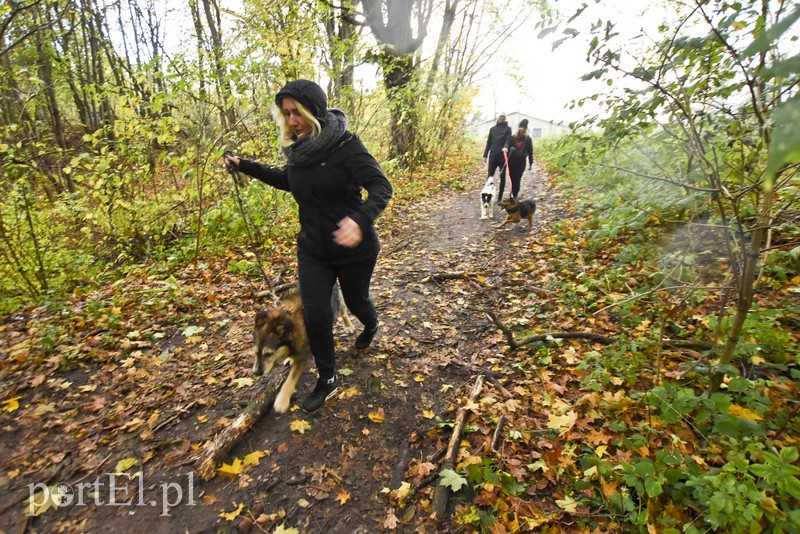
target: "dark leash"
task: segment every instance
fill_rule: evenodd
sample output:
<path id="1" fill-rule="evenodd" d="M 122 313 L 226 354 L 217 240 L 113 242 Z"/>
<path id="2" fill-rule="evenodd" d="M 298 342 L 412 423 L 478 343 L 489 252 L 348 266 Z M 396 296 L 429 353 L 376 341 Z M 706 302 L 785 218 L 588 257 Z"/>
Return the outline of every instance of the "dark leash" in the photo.
<path id="1" fill-rule="evenodd" d="M 262 275 L 269 289 L 270 293 L 274 293 L 272 285 L 262 263 L 261 256 L 258 250 L 257 242 L 254 236 L 255 231 L 255 225 L 248 216 L 245 209 L 242 198 L 239 184 L 243 182 L 238 170 L 232 166 L 228 165 L 226 160 L 225 166 L 226 170 L 231 174 L 234 183 L 237 202 L 244 224 L 248 238 L 250 251 L 254 254 L 258 268 Z M 233 156 L 233 152 L 227 151 L 222 156 Z M 259 234 L 259 242 L 263 242 L 263 237 Z"/>

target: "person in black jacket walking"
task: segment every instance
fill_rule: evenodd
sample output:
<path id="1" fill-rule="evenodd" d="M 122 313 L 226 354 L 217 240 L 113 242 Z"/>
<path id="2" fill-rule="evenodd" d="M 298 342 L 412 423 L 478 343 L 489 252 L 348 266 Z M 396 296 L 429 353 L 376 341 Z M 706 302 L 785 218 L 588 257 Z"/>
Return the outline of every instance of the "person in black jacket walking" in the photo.
<path id="1" fill-rule="evenodd" d="M 276 95 L 282 150 L 288 164 L 282 167 L 266 165 L 228 154 L 223 159 L 227 168 L 241 171 L 271 186 L 291 192 L 299 207 L 300 230 L 297 239 L 298 277 L 307 333 L 318 373 L 317 385 L 301 405 L 305 411 L 314 412 L 338 389 L 333 330 L 334 319 L 331 308 L 331 296 L 334 284 L 338 280 L 346 306 L 365 327 L 355 341 L 356 349 L 363 350 L 369 347 L 378 329 L 378 316 L 368 291 L 380 248 L 378 236 L 373 224 L 392 197 L 393 189 L 377 162 L 358 137 L 346 130 L 347 122 L 344 112 L 327 107 L 327 96 L 318 84 L 307 80 L 295 80 L 286 84 Z M 362 190 L 366 190 L 367 198 L 362 200 Z"/>
<path id="2" fill-rule="evenodd" d="M 502 149 L 504 148 L 508 139 L 511 135 L 511 128 L 509 127 L 504 114 L 500 114 L 497 119 L 497 123 L 490 128 L 483 156 L 485 162 L 488 155 L 488 177 L 493 177 L 495 170 L 500 169 L 499 186 L 499 192 L 497 200 L 498 205 L 502 199 L 505 185 L 505 163 Z"/>
<path id="3" fill-rule="evenodd" d="M 521 179 L 526 167 L 526 159 L 528 164 L 528 168 L 531 169 L 533 161 L 533 151 L 532 140 L 527 133 L 528 119 L 522 119 L 519 124 L 519 128 L 515 134 L 509 137 L 502 151 L 508 152 L 508 170 L 511 183 L 511 196 L 517 199 L 521 186 Z"/>

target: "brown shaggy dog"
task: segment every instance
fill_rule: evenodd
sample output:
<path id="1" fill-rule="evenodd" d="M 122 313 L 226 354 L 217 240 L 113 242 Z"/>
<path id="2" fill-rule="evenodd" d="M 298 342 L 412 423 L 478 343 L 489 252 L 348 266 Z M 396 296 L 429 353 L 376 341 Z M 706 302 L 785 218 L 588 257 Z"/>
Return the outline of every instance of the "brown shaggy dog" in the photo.
<path id="1" fill-rule="evenodd" d="M 305 325 L 302 302 L 299 293 L 294 293 L 266 311 L 259 311 L 255 316 L 254 335 L 256 354 L 252 372 L 257 375 L 268 374 L 276 363 L 288 358 L 291 362 L 290 373 L 277 395 L 273 407 L 275 413 L 286 413 L 299 380 L 313 356 L 310 349 Z M 332 294 L 331 303 L 334 317 L 340 314 L 346 326 L 352 330 L 352 324 L 341 302 L 341 292 L 337 284 Z"/>

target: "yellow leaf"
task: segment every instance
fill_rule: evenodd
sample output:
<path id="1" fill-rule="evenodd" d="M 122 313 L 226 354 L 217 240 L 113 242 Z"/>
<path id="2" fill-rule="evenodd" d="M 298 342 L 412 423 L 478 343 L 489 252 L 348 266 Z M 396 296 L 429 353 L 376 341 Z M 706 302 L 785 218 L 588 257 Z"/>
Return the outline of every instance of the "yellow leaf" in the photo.
<path id="1" fill-rule="evenodd" d="M 403 500 L 407 498 L 410 493 L 411 489 L 410 483 L 403 481 L 400 487 L 390 492 L 390 496 L 394 499 L 399 502 L 403 502 Z"/>
<path id="2" fill-rule="evenodd" d="M 306 431 L 311 429 L 311 426 L 309 422 L 304 420 L 295 420 L 290 423 L 290 430 L 297 432 L 300 434 L 304 434 Z"/>
<path id="3" fill-rule="evenodd" d="M 199 415 L 197 418 L 198 422 L 202 423 L 206 423 L 208 421 L 208 417 L 204 415 Z"/>
<path id="4" fill-rule="evenodd" d="M 68 487 L 61 484 L 57 484 L 45 488 L 41 491 L 37 492 L 26 500 L 27 508 L 27 515 L 38 516 L 51 509 L 57 509 L 65 499 L 68 492 Z"/>
<path id="5" fill-rule="evenodd" d="M 244 503 L 240 503 L 235 511 L 227 512 L 220 512 L 219 516 L 227 520 L 228 521 L 232 521 L 237 518 L 242 511 L 244 507 Z"/>
<path id="6" fill-rule="evenodd" d="M 239 475 L 242 471 L 244 467 L 242 460 L 238 458 L 234 458 L 232 464 L 227 464 L 223 462 L 222 466 L 217 469 L 217 471 L 224 475 L 235 476 Z"/>
<path id="7" fill-rule="evenodd" d="M 234 384 L 239 388 L 251 386 L 254 384 L 254 380 L 250 377 L 241 377 L 239 378 L 233 379 L 232 382 Z"/>
<path id="8" fill-rule="evenodd" d="M 48 413 L 52 413 L 56 411 L 55 404 L 54 402 L 50 403 L 44 404 L 39 404 L 36 408 L 33 413 L 33 417 L 37 419 Z"/>
<path id="9" fill-rule="evenodd" d="M 126 471 L 135 465 L 139 464 L 139 460 L 136 458 L 130 457 L 118 461 L 114 470 L 114 474 L 120 474 Z"/>
<path id="10" fill-rule="evenodd" d="M 474 400 L 470 399 L 468 399 L 464 406 L 463 406 L 465 410 L 468 410 L 476 413 L 479 411 L 480 407 Z"/>
<path id="11" fill-rule="evenodd" d="M 342 506 L 350 499 L 350 495 L 347 491 L 340 489 L 341 490 L 337 490 L 335 500 L 339 502 L 341 507 Z"/>
<path id="12" fill-rule="evenodd" d="M 339 396 L 342 399 L 346 399 L 354 397 L 361 394 L 361 393 L 357 387 L 353 386 L 351 386 L 343 391 Z"/>
<path id="13" fill-rule="evenodd" d="M 571 429 L 575 424 L 577 420 L 577 413 L 573 411 L 569 411 L 561 416 L 553 415 L 549 415 L 547 427 L 553 429 L 560 430 L 560 435 Z"/>
<path id="14" fill-rule="evenodd" d="M 427 419 L 432 419 L 435 417 L 435 413 L 433 411 L 429 410 L 424 410 L 422 413 L 423 417 L 424 417 Z"/>
<path id="15" fill-rule="evenodd" d="M 751 421 L 760 421 L 764 419 L 761 415 L 754 411 L 735 404 L 733 404 L 725 411 L 730 415 Z"/>
<path id="16" fill-rule="evenodd" d="M 256 450 L 245 456 L 242 463 L 246 466 L 258 466 L 261 458 L 269 455 L 272 452 L 268 450 Z"/>
<path id="17" fill-rule="evenodd" d="M 293 527 L 289 528 L 287 528 L 282 524 L 276 527 L 273 534 L 300 534 L 299 530 Z"/>
<path id="18" fill-rule="evenodd" d="M 556 504 L 561 508 L 566 511 L 570 513 L 574 513 L 577 511 L 577 507 L 578 503 L 574 499 L 569 496 L 565 496 L 564 500 L 556 500 Z"/>
<path id="19" fill-rule="evenodd" d="M 3 411 L 10 413 L 13 412 L 19 408 L 19 404 L 18 400 L 22 397 L 20 396 L 16 396 L 3 401 Z"/>
<path id="20" fill-rule="evenodd" d="M 371 412 L 368 414 L 368 418 L 372 421 L 376 423 L 383 423 L 384 421 L 385 416 L 383 408 L 379 408 L 376 412 Z"/>
<path id="21" fill-rule="evenodd" d="M 418 383 L 421 383 L 425 381 L 425 377 L 420 375 L 415 375 L 414 377 L 414 381 Z"/>

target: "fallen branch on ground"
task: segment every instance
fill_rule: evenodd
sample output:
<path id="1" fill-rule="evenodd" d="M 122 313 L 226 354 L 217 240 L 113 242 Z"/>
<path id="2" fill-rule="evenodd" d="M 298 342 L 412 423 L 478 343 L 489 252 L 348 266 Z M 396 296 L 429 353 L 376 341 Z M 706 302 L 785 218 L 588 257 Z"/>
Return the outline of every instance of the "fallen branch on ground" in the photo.
<path id="1" fill-rule="evenodd" d="M 440 472 L 446 469 L 452 469 L 455 464 L 468 411 L 467 407 L 461 407 L 458 411 L 450 441 Z M 438 485 L 435 490 L 431 506 L 432 512 L 431 517 L 439 525 L 443 522 L 446 512 L 451 491 L 448 486 Z M 477 397 L 481 390 L 484 378 L 484 375 L 478 375 L 469 398 L 470 401 L 474 401 Z"/>
<path id="2" fill-rule="evenodd" d="M 195 472 L 206 482 L 215 476 L 217 463 L 221 461 L 222 457 L 230 451 L 255 423 L 267 412 L 271 410 L 278 390 L 288 374 L 288 367 L 280 372 L 271 373 L 262 390 L 254 396 L 240 415 L 226 428 L 205 444 L 204 448 L 195 464 Z M 285 350 L 287 358 L 289 352 L 288 348 L 282 347 L 277 350 Z"/>
<path id="3" fill-rule="evenodd" d="M 513 333 L 509 328 L 504 325 L 497 315 L 492 310 L 484 309 L 483 311 L 491 318 L 493 322 L 503 333 L 512 351 L 516 350 L 521 347 L 528 344 L 538 342 L 548 342 L 554 339 L 586 339 L 608 345 L 613 343 L 613 340 L 599 334 L 583 332 L 557 332 L 531 336 L 520 341 L 515 341 Z"/>
<path id="4" fill-rule="evenodd" d="M 456 272 L 447 273 L 432 274 L 426 277 L 422 280 L 422 283 L 433 282 L 440 282 L 452 280 L 464 280 L 479 283 L 483 282 L 482 277 L 483 276 L 477 273 Z"/>

